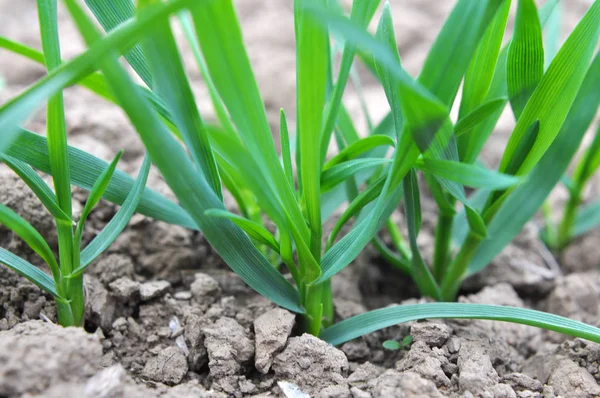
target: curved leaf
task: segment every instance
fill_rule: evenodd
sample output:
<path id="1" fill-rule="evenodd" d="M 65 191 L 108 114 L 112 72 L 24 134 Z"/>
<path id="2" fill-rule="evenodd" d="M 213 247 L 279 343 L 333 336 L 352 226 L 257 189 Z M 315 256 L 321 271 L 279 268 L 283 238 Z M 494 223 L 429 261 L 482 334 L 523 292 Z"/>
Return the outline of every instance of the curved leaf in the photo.
<path id="1" fill-rule="evenodd" d="M 188 228 L 198 230 L 199 228 L 187 212 L 178 205 L 150 188 L 146 188 L 136 210 L 140 213 L 153 218 L 175 224 Z M 14 143 L 5 153 L 30 165 L 38 170 L 51 175 L 46 138 L 21 128 L 19 135 Z M 92 155 L 73 147 L 68 147 L 68 151 L 72 184 L 89 191 L 102 173 L 109 167 L 108 163 Z M 134 183 L 134 179 L 126 173 L 116 170 L 104 194 L 105 199 L 118 205 L 123 204 Z"/>
<path id="2" fill-rule="evenodd" d="M 2 248 L 0 248 L 0 263 L 4 264 L 26 278 L 40 288 L 58 298 L 61 298 L 57 292 L 55 283 L 50 276 L 25 260 Z"/>
<path id="3" fill-rule="evenodd" d="M 481 123 L 500 110 L 504 108 L 506 102 L 506 98 L 500 98 L 487 101 L 476 108 L 455 123 L 454 131 L 456 136 L 459 136 L 468 132 L 480 123 Z"/>
<path id="4" fill-rule="evenodd" d="M 493 320 L 524 324 L 558 332 L 600 343 L 600 329 L 586 324 L 559 316 L 539 311 L 514 307 L 481 304 L 459 303 L 428 303 L 424 304 L 400 305 L 375 310 L 346 319 L 323 331 L 319 337 L 333 345 L 339 345 L 356 338 L 384 328 L 411 321 L 427 319 L 478 319 Z"/>
<path id="5" fill-rule="evenodd" d="M 351 160 L 375 148 L 384 146 L 394 147 L 395 143 L 393 139 L 388 136 L 382 135 L 373 135 L 361 139 L 351 144 L 336 155 L 323 166 L 323 171 L 328 169 L 345 161 Z"/>
<path id="6" fill-rule="evenodd" d="M 328 191 L 357 173 L 365 169 L 380 166 L 391 162 L 391 159 L 371 158 L 361 158 L 347 161 L 334 166 L 326 170 L 324 170 L 321 176 L 321 191 L 324 192 Z"/>
<path id="7" fill-rule="evenodd" d="M 424 171 L 459 183 L 473 188 L 498 189 L 508 188 L 516 185 L 522 181 L 522 178 L 506 174 L 496 172 L 477 165 L 438 159 L 424 159 L 416 163 L 417 168 Z"/>
<path id="8" fill-rule="evenodd" d="M 38 231 L 25 220 L 12 210 L 4 205 L 0 203 L 0 224 L 4 225 L 18 236 L 40 256 L 49 266 L 55 279 L 60 278 L 60 272 L 58 264 L 50 247 Z"/>
<path id="9" fill-rule="evenodd" d="M 0 161 L 4 162 L 13 171 L 24 181 L 36 196 L 55 219 L 66 222 L 70 224 L 71 220 L 59 207 L 54 193 L 42 178 L 27 164 L 12 157 L 0 154 Z"/>
<path id="10" fill-rule="evenodd" d="M 271 233 L 261 225 L 248 219 L 222 209 L 210 209 L 205 212 L 207 216 L 227 218 L 232 221 L 248 234 L 253 239 L 270 247 L 278 253 L 280 252 L 280 247 Z"/>
<path id="11" fill-rule="evenodd" d="M 507 61 L 507 85 L 509 98 L 516 120 L 518 120 L 529 99 L 540 81 L 544 73 L 544 53 L 541 27 L 536 7 L 533 0 L 518 0 L 518 6 L 513 37 L 508 50 Z"/>
<path id="12" fill-rule="evenodd" d="M 135 6 L 132 0 L 85 0 L 86 4 L 106 32 L 109 32 L 121 24 L 131 19 L 135 16 Z M 125 54 L 125 58 L 136 72 L 149 87 L 152 87 L 152 77 L 149 66 L 142 49 L 139 45 L 135 45 Z"/>
<path id="13" fill-rule="evenodd" d="M 137 178 L 121 207 L 106 226 L 102 230 L 86 247 L 81 253 L 80 258 L 80 264 L 78 268 L 74 273 L 81 272 L 94 260 L 110 246 L 126 226 L 133 215 L 144 193 L 144 187 L 146 183 L 151 164 L 150 156 L 146 155 Z"/>

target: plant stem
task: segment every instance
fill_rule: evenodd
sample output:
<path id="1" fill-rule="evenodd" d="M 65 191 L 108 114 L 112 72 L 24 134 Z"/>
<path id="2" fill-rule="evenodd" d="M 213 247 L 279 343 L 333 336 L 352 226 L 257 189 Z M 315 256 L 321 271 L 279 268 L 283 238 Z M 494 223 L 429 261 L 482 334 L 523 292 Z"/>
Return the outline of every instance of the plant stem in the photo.
<path id="1" fill-rule="evenodd" d="M 315 336 L 319 336 L 322 324 L 323 309 L 330 306 L 324 306 L 322 301 L 323 295 L 323 284 L 319 284 L 315 285 L 309 285 L 305 287 L 304 304 L 306 310 L 306 314 L 304 318 L 304 329 L 306 332 Z"/>
<path id="2" fill-rule="evenodd" d="M 562 220 L 558 228 L 557 245 L 556 249 L 560 251 L 568 244 L 571 239 L 573 228 L 581 200 L 581 191 L 582 185 L 577 185 L 571 194 L 567 202 Z"/>
<path id="3" fill-rule="evenodd" d="M 448 263 L 450 255 L 450 250 L 454 216 L 450 214 L 446 214 L 442 211 L 439 212 L 437 226 L 435 232 L 435 240 L 433 264 L 433 274 L 438 284 L 444 276 Z"/>
<path id="4" fill-rule="evenodd" d="M 55 298 L 57 313 L 58 323 L 63 326 L 76 326 L 70 304 L 66 301 L 62 299 Z M 56 281 L 57 292 L 61 297 L 65 297 L 64 284 L 64 280 L 61 275 L 61 280 Z"/>
<path id="5" fill-rule="evenodd" d="M 405 241 L 400 231 L 390 218 L 386 222 L 386 227 L 391 238 L 393 244 L 400 254 L 402 258 L 406 260 L 410 260 L 412 256 L 411 250 Z"/>
<path id="6" fill-rule="evenodd" d="M 331 279 L 323 283 L 322 295 L 323 309 L 323 314 L 322 316 L 323 320 L 323 324 L 326 328 L 331 326 L 334 322 L 334 309 L 332 296 Z"/>
<path id="7" fill-rule="evenodd" d="M 470 232 L 456 257 L 446 270 L 441 286 L 443 299 L 446 301 L 454 301 L 466 272 L 469 263 L 473 257 L 482 239 L 480 236 Z"/>

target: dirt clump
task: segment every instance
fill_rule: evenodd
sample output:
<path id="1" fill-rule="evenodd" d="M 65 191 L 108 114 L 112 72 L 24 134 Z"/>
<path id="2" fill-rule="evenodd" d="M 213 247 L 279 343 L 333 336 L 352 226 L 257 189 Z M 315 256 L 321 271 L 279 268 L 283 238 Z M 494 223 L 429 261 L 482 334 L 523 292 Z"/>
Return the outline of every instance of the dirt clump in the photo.
<path id="1" fill-rule="evenodd" d="M 406 372 L 402 373 L 391 369 L 386 371 L 375 379 L 369 382 L 369 393 L 374 397 L 390 397 L 413 398 L 423 398 L 427 397 L 436 398 L 441 398 L 442 396 L 433 382 L 424 378 L 419 374 L 412 372 Z"/>
<path id="2" fill-rule="evenodd" d="M 291 382 L 297 385 L 300 389 L 308 394 L 315 395 L 323 389 L 332 385 L 347 385 L 345 378 L 349 366 L 348 361 L 343 352 L 323 341 L 309 334 L 303 334 L 302 336 L 290 338 L 286 347 L 283 352 L 276 356 L 272 368 L 277 379 Z"/>
<path id="3" fill-rule="evenodd" d="M 295 315 L 286 310 L 279 308 L 275 308 L 258 317 L 254 322 L 255 342 L 255 366 L 262 374 L 267 374 L 273 362 L 274 358 L 284 347 L 290 335 L 295 324 Z"/>
<path id="4" fill-rule="evenodd" d="M 39 321 L 28 321 L 17 325 L 10 330 L 0 332 L 0 396 L 16 396 L 26 393 L 40 393 L 52 386 L 60 383 L 81 381 L 95 374 L 100 366 L 100 359 L 102 355 L 102 347 L 97 336 L 89 334 L 80 328 L 64 328 L 50 323 Z"/>
<path id="5" fill-rule="evenodd" d="M 576 398 L 588 398 L 600 396 L 600 387 L 592 375 L 583 368 L 579 366 L 572 360 L 565 356 L 558 354 L 543 354 L 532 357 L 525 365 L 524 370 L 542 383 L 552 387 L 555 395 Z"/>
<path id="6" fill-rule="evenodd" d="M 222 317 L 212 325 L 204 328 L 205 340 L 204 344 L 208 353 L 210 374 L 215 379 L 239 374 L 243 364 L 249 361 L 254 356 L 254 342 L 250 339 L 246 330 L 234 319 L 226 317 Z"/>
<path id="7" fill-rule="evenodd" d="M 176 384 L 182 381 L 183 377 L 188 373 L 188 365 L 187 360 L 182 350 L 176 347 L 167 347 L 158 354 L 158 355 L 147 362 L 143 370 L 142 376 L 151 380 L 170 385 Z"/>

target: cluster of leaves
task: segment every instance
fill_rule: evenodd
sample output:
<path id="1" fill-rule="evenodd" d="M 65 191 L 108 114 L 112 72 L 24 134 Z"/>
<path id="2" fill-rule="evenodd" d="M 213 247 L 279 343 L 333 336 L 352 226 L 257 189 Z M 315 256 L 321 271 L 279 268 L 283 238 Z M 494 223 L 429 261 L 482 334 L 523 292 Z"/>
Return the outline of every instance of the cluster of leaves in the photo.
<path id="1" fill-rule="evenodd" d="M 139 0 L 137 9 L 131 0 L 86 0 L 87 5 L 107 34 L 103 35 L 75 0 L 64 1 L 88 48 L 83 54 L 50 70 L 48 75 L 0 108 L 0 152 L 57 177 L 50 125 L 46 139 L 19 126 L 38 107 L 61 93 L 70 84 L 80 84 L 117 105 L 125 112 L 147 149 L 149 155 L 180 202 L 181 207 L 146 188 L 139 199 L 138 212 L 201 231 L 225 261 L 248 285 L 275 303 L 303 316 L 305 330 L 335 344 L 399 322 L 428 318 L 472 318 L 501 320 L 528 324 L 600 341 L 600 330 L 575 321 L 526 309 L 469 304 L 447 303 L 395 306 L 365 313 L 335 324 L 330 279 L 347 265 L 372 241 L 413 278 L 423 293 L 439 300 L 452 299 L 466 274 L 481 269 L 514 236 L 540 205 L 565 169 L 558 172 L 567 155 L 551 160 L 547 156 L 579 144 L 572 136 L 587 129 L 584 117 L 595 113 L 584 94 L 596 98 L 596 93 L 586 92 L 585 79 L 598 79 L 596 61 L 588 68 L 600 30 L 600 0 L 595 2 L 546 70 L 539 70 L 541 23 L 532 0 L 520 0 L 514 38 L 508 49 L 500 51 L 510 0 L 459 0 L 432 48 L 419 79 L 414 79 L 401 67 L 388 4 L 384 6 L 375 38 L 365 31 L 379 5 L 379 0 L 355 0 L 349 19 L 323 0 L 294 0 L 297 53 L 297 107 L 295 140 L 289 133 L 285 113 L 281 111 L 280 148 L 275 145 L 232 1 Z M 361 139 L 341 99 L 357 53 L 378 76 L 390 104 L 391 114 Z M 67 147 L 63 139 L 61 164 L 72 172 L 62 181 L 90 189 L 99 176 L 107 174 L 99 194 L 125 207 L 139 182 L 88 154 Z M 433 270 L 421 258 L 415 241 L 421 224 L 417 170 L 422 170 L 441 211 Z M 170 24 L 173 16 L 179 21 L 208 88 L 219 123 L 208 124 L 199 113 Z M 518 120 L 497 173 L 474 162 L 507 101 Z M 404 257 L 387 249 L 376 237 L 403 197 L 408 224 L 409 248 L 397 238 Z M 46 55 L 2 37 L 0 45 L 38 62 Z M 348 207 L 327 239 L 323 238 L 323 225 L 334 209 L 347 200 Z M 449 112 L 463 77 L 465 81 L 457 124 L 451 122 Z M 240 214 L 230 213 L 223 204 L 223 186 L 235 196 Z M 121 53 L 146 85 L 136 85 L 117 59 Z M 449 261 L 452 235 L 462 246 L 454 261 Z M 326 155 L 333 136 L 339 153 L 327 162 Z M 356 219 L 348 234 L 336 241 L 336 237 L 349 220 Z M 334 80 L 332 58 L 340 50 L 341 63 Z M 463 185 L 482 188 L 467 199 Z M 456 199 L 464 205 L 463 214 L 454 211 Z M 34 281 L 38 276 L 28 270 L 19 271 Z M 265 217 L 275 226 L 274 231 L 265 228 Z M 330 46 L 332 33 L 339 47 Z M 391 158 L 385 156 L 393 146 Z"/>

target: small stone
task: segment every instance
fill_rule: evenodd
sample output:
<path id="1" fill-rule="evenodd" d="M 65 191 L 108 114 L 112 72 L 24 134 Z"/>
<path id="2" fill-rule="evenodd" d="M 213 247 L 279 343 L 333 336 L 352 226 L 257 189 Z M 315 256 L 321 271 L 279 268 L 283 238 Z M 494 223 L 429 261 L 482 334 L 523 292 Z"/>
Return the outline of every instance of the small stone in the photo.
<path id="1" fill-rule="evenodd" d="M 383 371 L 383 370 L 369 362 L 365 362 L 364 364 L 359 365 L 353 373 L 349 376 L 347 380 L 350 385 L 362 389 L 366 389 L 370 380 L 377 378 Z"/>
<path id="2" fill-rule="evenodd" d="M 525 374 L 521 373 L 512 373 L 506 375 L 502 377 L 502 382 L 511 386 L 516 392 L 527 390 L 535 392 L 542 392 L 543 386 L 541 382 Z"/>
<path id="3" fill-rule="evenodd" d="M 339 385 L 335 385 L 333 386 L 329 386 L 321 390 L 317 397 L 320 398 L 353 398 L 349 388 L 347 386 Z"/>
<path id="4" fill-rule="evenodd" d="M 448 341 L 446 345 L 450 354 L 452 354 L 456 353 L 460 350 L 461 344 L 461 340 L 459 337 L 453 336 Z"/>
<path id="5" fill-rule="evenodd" d="M 119 301 L 127 303 L 135 302 L 139 299 L 140 289 L 140 283 L 132 280 L 127 277 L 122 277 L 110 283 L 109 286 L 113 294 Z"/>
<path id="6" fill-rule="evenodd" d="M 190 288 L 193 301 L 203 310 L 206 310 L 211 304 L 215 302 L 220 292 L 219 283 L 212 277 L 203 273 L 196 273 L 194 282 L 191 284 Z"/>
<path id="7" fill-rule="evenodd" d="M 471 341 L 463 343 L 458 355 L 458 366 L 460 371 L 458 381 L 460 390 L 464 392 L 470 392 L 476 395 L 482 395 L 484 392 L 489 391 L 498 383 L 499 377 L 496 371 L 493 367 L 490 358 L 479 344 Z"/>
<path id="8" fill-rule="evenodd" d="M 392 397 L 415 398 L 427 397 L 434 398 L 442 398 L 441 394 L 438 390 L 434 383 L 413 372 L 408 372 L 400 373 L 394 370 L 390 369 L 375 379 L 369 382 L 370 392 L 374 397 Z"/>
<path id="9" fill-rule="evenodd" d="M 89 397 L 110 398 L 124 395 L 124 385 L 127 375 L 122 365 L 116 365 L 102 370 L 88 380 L 85 386 L 85 395 Z"/>
<path id="10" fill-rule="evenodd" d="M 177 300 L 189 300 L 192 298 L 192 294 L 191 291 L 179 291 L 181 292 L 177 292 L 174 294 L 174 298 Z"/>
<path id="11" fill-rule="evenodd" d="M 93 275 L 97 276 L 102 283 L 106 285 L 122 277 L 131 277 L 134 272 L 134 266 L 131 257 L 119 254 L 111 254 L 100 259 L 93 267 L 90 271 Z"/>
<path id="12" fill-rule="evenodd" d="M 275 308 L 263 314 L 254 321 L 255 339 L 255 366 L 262 374 L 267 374 L 273 362 L 275 356 L 283 349 L 292 330 L 295 324 L 295 315 L 286 310 L 279 308 Z"/>
<path id="13" fill-rule="evenodd" d="M 181 382 L 188 371 L 188 366 L 186 358 L 183 352 L 178 347 L 167 347 L 160 352 L 157 356 L 149 360 L 143 370 L 143 377 L 147 378 L 154 381 L 170 385 L 173 385 Z"/>
<path id="14" fill-rule="evenodd" d="M 409 371 L 416 373 L 425 378 L 434 382 L 437 387 L 450 387 L 450 380 L 443 370 L 445 363 L 448 363 L 448 359 L 441 352 L 435 352 L 423 341 L 417 341 L 411 347 L 409 353 L 396 363 L 396 370 L 402 372 Z"/>
<path id="15" fill-rule="evenodd" d="M 495 398 L 517 398 L 517 396 L 514 390 L 508 385 L 503 383 L 498 383 L 500 384 L 495 385 L 492 390 L 493 396 Z"/>
<path id="16" fill-rule="evenodd" d="M 350 391 L 352 395 L 353 398 L 372 398 L 372 396 L 371 394 L 356 387 L 351 387 Z"/>
<path id="17" fill-rule="evenodd" d="M 322 389 L 332 385 L 346 385 L 345 376 L 348 369 L 348 361 L 344 353 L 331 345 L 311 335 L 303 334 L 302 336 L 290 338 L 284 351 L 275 357 L 273 368 L 277 379 L 286 380 L 295 384 L 303 391 L 311 395 L 317 395 Z"/>
<path id="18" fill-rule="evenodd" d="M 205 336 L 204 335 L 203 328 L 212 324 L 208 319 L 195 315 L 189 315 L 186 319 L 184 335 L 189 347 L 188 363 L 191 371 L 200 371 L 208 362 L 208 354 L 204 344 Z"/>
<path id="19" fill-rule="evenodd" d="M 167 281 L 158 280 L 160 281 L 154 281 L 148 282 L 141 284 L 140 289 L 140 295 L 142 301 L 147 301 L 163 296 L 172 285 Z"/>
<path id="20" fill-rule="evenodd" d="M 440 347 L 449 339 L 452 329 L 444 323 L 438 322 L 416 322 L 412 324 L 410 334 L 413 337 L 414 341 L 422 341 L 431 347 Z"/>
<path id="21" fill-rule="evenodd" d="M 210 373 L 214 378 L 219 378 L 238 374 L 241 368 L 242 363 L 249 361 L 254 354 L 254 342 L 250 340 L 242 326 L 232 318 L 222 317 L 214 325 L 203 328 L 205 339 L 204 344 L 208 352 Z"/>
<path id="22" fill-rule="evenodd" d="M 86 321 L 90 322 L 106 330 L 110 329 L 111 326 L 115 317 L 116 307 L 115 301 L 101 282 L 96 278 L 90 275 L 84 275 L 84 284 L 86 293 L 85 310 Z"/>

